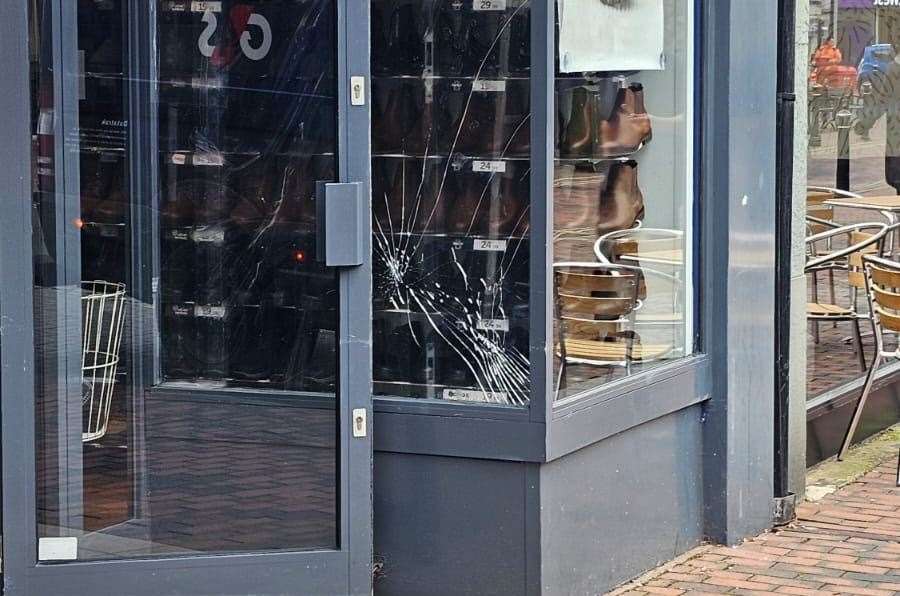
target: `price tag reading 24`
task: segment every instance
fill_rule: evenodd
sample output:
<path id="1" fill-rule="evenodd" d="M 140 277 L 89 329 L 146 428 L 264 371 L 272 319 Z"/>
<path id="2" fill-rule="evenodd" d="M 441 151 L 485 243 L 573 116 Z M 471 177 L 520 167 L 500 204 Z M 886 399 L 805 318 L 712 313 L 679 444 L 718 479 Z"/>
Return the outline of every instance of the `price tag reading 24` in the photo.
<path id="1" fill-rule="evenodd" d="M 473 9 L 476 11 L 505 11 L 507 8 L 507 0 L 473 0 Z"/>
<path id="2" fill-rule="evenodd" d="M 483 239 L 475 238 L 473 249 L 477 251 L 504 252 L 507 248 L 507 240 Z"/>

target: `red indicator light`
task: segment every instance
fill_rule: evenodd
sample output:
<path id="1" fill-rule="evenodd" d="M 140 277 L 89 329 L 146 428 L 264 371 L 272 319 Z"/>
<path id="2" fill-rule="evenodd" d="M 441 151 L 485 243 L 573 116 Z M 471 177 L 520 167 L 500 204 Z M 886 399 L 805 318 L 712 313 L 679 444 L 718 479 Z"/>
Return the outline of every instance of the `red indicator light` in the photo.
<path id="1" fill-rule="evenodd" d="M 301 250 L 297 250 L 296 252 L 295 250 L 294 257 L 296 262 L 301 263 L 305 262 L 306 257 L 305 253 Z"/>

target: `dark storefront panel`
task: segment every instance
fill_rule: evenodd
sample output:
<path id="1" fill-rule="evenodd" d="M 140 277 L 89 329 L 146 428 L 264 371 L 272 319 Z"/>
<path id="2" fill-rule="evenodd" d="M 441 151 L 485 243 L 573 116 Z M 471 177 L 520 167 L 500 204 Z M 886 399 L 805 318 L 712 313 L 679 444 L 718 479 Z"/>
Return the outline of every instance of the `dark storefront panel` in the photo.
<path id="1" fill-rule="evenodd" d="M 774 65 L 774 10 L 677 0 L 594 2 L 355 0 L 89 1 L 42 0 L 51 28 L 32 26 L 34 163 L 10 160 L 34 176 L 34 214 L 14 210 L 14 230 L 0 242 L 0 267 L 28 280 L 25 289 L 0 285 L 0 315 L 20 328 L 24 356 L 3 346 L 4 508 L 4 566 L 11 595 L 68 590 L 96 594 L 258 593 L 359 594 L 412 594 L 595 594 L 707 539 L 731 543 L 771 523 L 772 399 L 771 346 L 773 152 L 774 95 L 761 90 Z M 117 355 L 115 373 L 97 380 L 80 355 Z M 91 428 L 91 396 L 111 405 Z M 319 262 L 325 257 L 364 265 L 329 269 Z M 0 11 L 14 23 L 27 21 L 9 2 Z M 751 35 L 758 48 L 751 67 L 742 51 Z M 23 129 L 14 142 L 32 147 Z"/>

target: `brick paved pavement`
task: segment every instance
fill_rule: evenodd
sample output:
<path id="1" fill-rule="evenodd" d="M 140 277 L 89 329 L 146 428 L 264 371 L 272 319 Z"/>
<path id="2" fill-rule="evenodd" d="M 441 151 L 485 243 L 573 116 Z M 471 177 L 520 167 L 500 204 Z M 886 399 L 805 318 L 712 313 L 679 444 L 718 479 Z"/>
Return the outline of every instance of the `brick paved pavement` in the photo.
<path id="1" fill-rule="evenodd" d="M 895 487 L 896 460 L 889 460 L 868 474 L 815 503 L 805 503 L 798 509 L 798 520 L 790 526 L 775 532 L 762 535 L 734 548 L 724 547 L 700 548 L 695 555 L 663 568 L 650 579 L 642 578 L 642 585 L 615 593 L 676 595 L 681 594 L 850 594 L 876 596 L 900 595 L 900 488 Z"/>

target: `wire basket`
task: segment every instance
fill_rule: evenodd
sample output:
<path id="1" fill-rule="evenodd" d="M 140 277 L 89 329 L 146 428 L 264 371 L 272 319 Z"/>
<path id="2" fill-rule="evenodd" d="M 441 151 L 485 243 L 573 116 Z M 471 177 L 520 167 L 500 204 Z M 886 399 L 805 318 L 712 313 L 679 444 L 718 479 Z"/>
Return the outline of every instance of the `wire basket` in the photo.
<path id="1" fill-rule="evenodd" d="M 125 284 L 100 281 L 82 282 L 82 295 L 81 299 L 83 340 L 82 347 L 82 405 L 83 409 L 82 442 L 99 440 L 106 434 L 119 361 L 119 352 L 123 328 L 124 314 Z"/>

